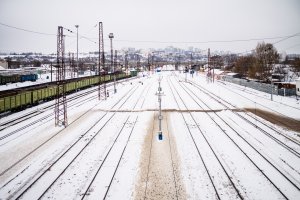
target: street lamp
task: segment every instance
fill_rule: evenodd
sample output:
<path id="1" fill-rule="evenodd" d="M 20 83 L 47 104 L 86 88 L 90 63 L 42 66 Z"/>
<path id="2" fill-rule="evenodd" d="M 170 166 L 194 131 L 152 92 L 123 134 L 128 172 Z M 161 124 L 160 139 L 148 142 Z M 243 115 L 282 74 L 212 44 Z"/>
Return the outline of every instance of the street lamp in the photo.
<path id="1" fill-rule="evenodd" d="M 113 76 L 114 86 L 114 93 L 115 93 L 117 92 L 116 87 L 116 79 L 114 71 L 115 72 L 113 61 L 113 51 L 112 40 L 114 37 L 113 33 L 109 33 L 110 42 L 111 48 L 111 64 Z"/>
<path id="2" fill-rule="evenodd" d="M 75 25 L 75 26 L 77 30 L 77 78 L 78 76 L 79 62 L 78 57 L 78 29 L 79 25 Z"/>

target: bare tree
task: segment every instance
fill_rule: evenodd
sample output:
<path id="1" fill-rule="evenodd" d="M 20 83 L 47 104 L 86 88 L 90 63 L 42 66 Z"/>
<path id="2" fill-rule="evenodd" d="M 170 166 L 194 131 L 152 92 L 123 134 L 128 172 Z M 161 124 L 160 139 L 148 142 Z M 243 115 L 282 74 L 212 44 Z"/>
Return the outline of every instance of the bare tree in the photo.
<path id="1" fill-rule="evenodd" d="M 244 77 L 249 76 L 252 78 L 256 77 L 255 76 L 255 72 L 253 73 L 252 74 L 256 61 L 255 57 L 251 55 L 248 56 L 245 56 L 239 57 L 235 64 L 234 71 L 235 72 L 240 74 Z"/>
<path id="2" fill-rule="evenodd" d="M 296 72 L 300 72 L 300 58 L 295 58 L 294 62 L 293 60 L 292 63 L 293 71 Z"/>
<path id="3" fill-rule="evenodd" d="M 273 64 L 277 63 L 279 58 L 279 54 L 278 54 L 276 49 L 273 45 L 273 44 L 262 42 L 264 43 L 258 43 L 258 44 L 255 50 L 256 64 L 256 74 L 260 80 L 265 81 L 267 81 L 271 75 L 273 70 Z"/>

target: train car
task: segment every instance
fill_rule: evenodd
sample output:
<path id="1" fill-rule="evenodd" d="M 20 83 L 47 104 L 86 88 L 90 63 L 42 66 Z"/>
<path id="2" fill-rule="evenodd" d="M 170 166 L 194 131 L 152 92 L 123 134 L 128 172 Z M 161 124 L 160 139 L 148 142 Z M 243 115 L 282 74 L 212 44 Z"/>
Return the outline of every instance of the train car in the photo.
<path id="1" fill-rule="evenodd" d="M 21 82 L 20 75 L 0 75 L 0 81 L 1 85 L 4 85 L 10 83 Z"/>
<path id="2" fill-rule="evenodd" d="M 38 75 L 36 74 L 13 74 L 9 75 L 0 75 L 0 84 L 3 85 L 10 83 L 22 82 L 29 81 L 34 81 L 34 82 L 38 79 Z"/>
<path id="3" fill-rule="evenodd" d="M 39 104 L 41 102 L 50 100 L 55 98 L 57 94 L 57 87 L 56 82 L 50 82 L 52 83 L 47 83 L 25 87 L 7 91 L 0 91 L 0 113 L 11 111 L 17 111 L 32 106 Z M 88 77 L 84 77 L 65 80 L 66 91 L 68 94 L 90 87 L 94 86 L 99 84 L 99 76 L 92 76 Z M 105 81 L 106 82 L 113 80 L 113 74 L 107 74 L 101 76 L 101 82 Z M 115 73 L 116 79 L 118 80 L 130 77 L 123 73 Z"/>

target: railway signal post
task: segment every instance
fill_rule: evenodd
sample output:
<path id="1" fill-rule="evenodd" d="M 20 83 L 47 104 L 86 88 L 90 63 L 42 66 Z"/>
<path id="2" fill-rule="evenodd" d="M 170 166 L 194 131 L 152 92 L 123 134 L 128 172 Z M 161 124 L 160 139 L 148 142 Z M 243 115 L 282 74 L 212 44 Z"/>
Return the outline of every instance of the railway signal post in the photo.
<path id="1" fill-rule="evenodd" d="M 160 75 L 158 81 L 159 82 L 158 93 L 157 91 L 159 106 L 159 114 L 158 116 L 159 124 L 158 139 L 161 140 L 163 139 L 162 129 L 162 125 L 161 125 L 163 117 L 161 111 L 161 103 L 162 99 L 161 98 L 162 94 L 161 91 L 162 93 L 161 82 L 162 78 Z"/>

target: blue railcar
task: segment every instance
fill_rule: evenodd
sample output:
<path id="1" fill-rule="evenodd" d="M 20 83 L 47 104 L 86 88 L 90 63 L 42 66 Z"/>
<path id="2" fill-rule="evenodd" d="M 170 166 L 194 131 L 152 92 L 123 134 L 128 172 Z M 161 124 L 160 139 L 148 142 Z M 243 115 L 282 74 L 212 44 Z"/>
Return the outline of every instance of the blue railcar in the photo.
<path id="1" fill-rule="evenodd" d="M 36 81 L 38 77 L 38 75 L 36 74 L 25 74 L 21 75 L 21 82 L 30 81 Z"/>

